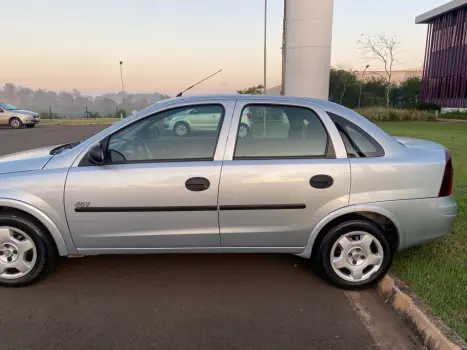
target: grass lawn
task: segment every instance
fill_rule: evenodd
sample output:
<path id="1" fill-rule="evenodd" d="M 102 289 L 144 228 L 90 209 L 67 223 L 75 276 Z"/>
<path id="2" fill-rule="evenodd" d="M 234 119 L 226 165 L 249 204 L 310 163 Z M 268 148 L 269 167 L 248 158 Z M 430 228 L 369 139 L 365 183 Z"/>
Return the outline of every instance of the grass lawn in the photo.
<path id="1" fill-rule="evenodd" d="M 463 339 L 467 341 L 467 124 L 418 122 L 412 123 L 380 123 L 380 127 L 393 136 L 401 136 L 414 137 L 432 140 L 448 147 L 453 156 L 454 166 L 454 185 L 453 192 L 458 202 L 459 208 L 459 216 L 450 234 L 440 240 L 401 252 L 395 258 L 392 273 L 406 281 L 413 291 L 421 297 L 444 322 L 455 330 Z"/>

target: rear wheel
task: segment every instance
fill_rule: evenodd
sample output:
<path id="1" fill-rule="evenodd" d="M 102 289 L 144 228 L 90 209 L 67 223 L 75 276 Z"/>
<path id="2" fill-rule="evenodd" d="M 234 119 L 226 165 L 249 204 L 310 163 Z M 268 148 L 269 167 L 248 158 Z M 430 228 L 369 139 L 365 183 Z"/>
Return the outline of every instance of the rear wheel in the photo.
<path id="1" fill-rule="evenodd" d="M 380 227 L 372 222 L 361 220 L 352 220 L 338 225 L 331 229 L 326 235 L 322 241 L 314 259 L 326 279 L 338 286 L 345 289 L 360 288 L 372 285 L 382 279 L 389 269 L 392 263 L 393 253 L 388 239 Z"/>
<path id="2" fill-rule="evenodd" d="M 20 129 L 23 125 L 20 119 L 16 117 L 12 117 L 14 118 L 11 118 L 9 123 L 11 128 L 16 129 Z"/>
<path id="3" fill-rule="evenodd" d="M 17 287 L 29 285 L 34 283 L 44 276 L 54 267 L 56 259 L 56 252 L 50 238 L 33 221 L 13 214 L 4 214 L 0 216 L 0 285 L 8 287 Z"/>
<path id="4" fill-rule="evenodd" d="M 245 138 L 247 137 L 249 133 L 249 128 L 247 124 L 241 123 L 239 128 L 238 135 L 239 138 Z"/>
<path id="5" fill-rule="evenodd" d="M 189 135 L 190 129 L 189 125 L 185 122 L 177 122 L 174 126 L 174 131 L 175 135 L 182 137 Z"/>

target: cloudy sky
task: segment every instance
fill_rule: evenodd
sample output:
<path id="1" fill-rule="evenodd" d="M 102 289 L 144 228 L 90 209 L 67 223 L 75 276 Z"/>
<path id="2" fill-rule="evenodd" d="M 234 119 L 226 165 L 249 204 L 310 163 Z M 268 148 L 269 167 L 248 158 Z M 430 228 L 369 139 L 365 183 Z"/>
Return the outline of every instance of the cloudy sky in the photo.
<path id="1" fill-rule="evenodd" d="M 33 88 L 46 88 L 52 90 L 69 90 L 75 88 L 92 95 L 120 90 L 119 60 L 124 61 L 124 74 L 126 89 L 131 92 L 151 92 L 158 91 L 173 94 L 212 72 L 222 68 L 223 72 L 194 91 L 200 93 L 233 92 L 237 89 L 262 82 L 263 42 L 263 0 L 25 0 L 1 0 L 2 7 L 0 25 L 1 52 L 0 57 L 0 85 L 9 82 Z M 422 66 L 427 26 L 414 24 L 414 17 L 448 1 L 440 0 L 335 0 L 332 64 L 357 69 L 367 64 L 360 57 L 357 42 L 361 34 L 371 35 L 380 32 L 397 36 L 402 43 L 400 56 L 401 68 L 413 68 Z M 280 84 L 283 0 L 269 0 L 268 77 L 270 86 Z M 379 65 L 374 61 L 372 69 Z"/>

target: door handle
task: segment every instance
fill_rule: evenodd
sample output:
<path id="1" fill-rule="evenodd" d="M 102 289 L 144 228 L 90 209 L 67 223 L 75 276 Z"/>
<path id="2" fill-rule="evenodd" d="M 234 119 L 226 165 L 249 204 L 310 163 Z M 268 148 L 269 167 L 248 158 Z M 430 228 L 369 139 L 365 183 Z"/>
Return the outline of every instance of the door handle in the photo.
<path id="1" fill-rule="evenodd" d="M 334 180 L 331 176 L 325 175 L 315 175 L 317 176 L 313 176 L 310 180 L 310 184 L 313 188 L 320 189 L 324 189 L 328 188 L 332 186 L 334 182 Z"/>
<path id="2" fill-rule="evenodd" d="M 208 179 L 201 177 L 195 177 L 189 179 L 185 182 L 185 186 L 188 190 L 196 192 L 199 192 L 207 190 L 210 186 L 210 182 Z"/>

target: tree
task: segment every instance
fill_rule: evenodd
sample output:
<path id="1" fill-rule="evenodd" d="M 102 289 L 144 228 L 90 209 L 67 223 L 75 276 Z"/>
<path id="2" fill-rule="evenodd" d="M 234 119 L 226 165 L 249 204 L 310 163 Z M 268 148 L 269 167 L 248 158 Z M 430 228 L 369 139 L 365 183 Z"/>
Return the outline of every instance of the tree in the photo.
<path id="1" fill-rule="evenodd" d="M 401 90 L 404 102 L 407 102 L 418 103 L 419 96 L 421 91 L 421 83 L 422 79 L 419 77 L 410 77 L 400 83 L 399 87 Z"/>
<path id="2" fill-rule="evenodd" d="M 4 88 L 5 102 L 16 105 L 17 103 L 17 86 L 14 84 L 10 83 L 6 83 Z"/>
<path id="3" fill-rule="evenodd" d="M 392 85 L 392 78 L 394 65 L 398 62 L 397 58 L 398 50 L 400 43 L 395 36 L 391 37 L 387 37 L 383 34 L 380 33 L 375 36 L 364 36 L 363 34 L 359 41 L 361 54 L 367 60 L 378 60 L 384 64 L 385 75 L 384 79 L 387 81 L 386 98 L 386 105 L 388 109 L 390 105 L 390 92 Z"/>
<path id="4" fill-rule="evenodd" d="M 259 86 L 254 86 L 241 90 L 237 90 L 237 93 L 240 94 L 244 94 L 259 95 L 263 94 L 264 90 L 264 89 L 263 85 L 257 85 Z"/>
<path id="5" fill-rule="evenodd" d="M 355 107 L 357 103 L 358 99 L 358 90 L 359 88 L 357 78 L 354 71 L 347 70 L 343 68 L 331 68 L 330 77 L 330 82 L 329 99 L 332 101 L 348 107 Z"/>

